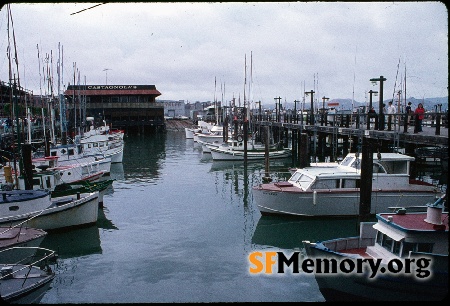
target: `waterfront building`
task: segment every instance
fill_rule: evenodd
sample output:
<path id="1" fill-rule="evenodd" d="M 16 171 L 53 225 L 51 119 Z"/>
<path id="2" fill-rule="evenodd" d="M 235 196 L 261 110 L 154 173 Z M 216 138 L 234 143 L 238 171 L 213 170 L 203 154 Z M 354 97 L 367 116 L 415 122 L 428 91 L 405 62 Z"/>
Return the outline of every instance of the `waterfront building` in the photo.
<path id="1" fill-rule="evenodd" d="M 68 102 L 69 118 L 78 112 L 85 112 L 86 117 L 93 117 L 96 121 L 101 122 L 104 120 L 114 128 L 126 130 L 128 132 L 134 132 L 157 131 L 165 129 L 164 116 L 164 104 L 157 103 L 155 99 L 162 94 L 157 90 L 155 85 L 68 85 L 67 89 L 64 94 Z"/>

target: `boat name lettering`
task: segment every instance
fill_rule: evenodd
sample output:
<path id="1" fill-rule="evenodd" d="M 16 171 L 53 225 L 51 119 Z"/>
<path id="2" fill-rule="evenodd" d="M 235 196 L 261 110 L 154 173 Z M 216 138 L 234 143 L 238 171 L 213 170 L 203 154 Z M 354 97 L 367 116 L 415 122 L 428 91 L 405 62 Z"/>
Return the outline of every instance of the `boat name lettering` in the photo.
<path id="1" fill-rule="evenodd" d="M 392 259 L 386 264 L 381 264 L 382 259 L 370 258 L 346 258 L 342 259 L 334 258 L 322 258 L 318 257 L 310 258 L 303 258 L 300 252 L 293 252 L 288 258 L 283 252 L 267 251 L 256 251 L 249 254 L 248 259 L 251 265 L 249 269 L 250 274 L 257 274 L 261 273 L 278 275 L 285 273 L 285 268 L 291 267 L 291 273 L 299 273 L 303 272 L 309 274 L 313 273 L 318 274 L 327 274 L 332 275 L 357 273 L 358 274 L 368 273 L 369 278 L 373 278 L 380 274 L 410 274 L 420 279 L 428 278 L 431 274 L 430 268 L 432 259 L 424 257 L 408 258 L 396 258 Z"/>
<path id="2" fill-rule="evenodd" d="M 275 192 L 263 192 L 264 195 L 269 195 L 276 196 L 279 194 Z"/>

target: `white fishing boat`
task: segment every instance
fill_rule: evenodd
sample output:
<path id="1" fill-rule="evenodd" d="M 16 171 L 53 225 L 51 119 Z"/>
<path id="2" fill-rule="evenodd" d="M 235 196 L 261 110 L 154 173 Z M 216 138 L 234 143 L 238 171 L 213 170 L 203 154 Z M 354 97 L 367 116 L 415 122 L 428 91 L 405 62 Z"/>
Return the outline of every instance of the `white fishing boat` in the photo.
<path id="1" fill-rule="evenodd" d="M 356 153 L 349 153 L 341 163 L 325 163 L 323 167 L 319 162 L 313 166 L 302 168 L 297 168 L 293 175 L 286 181 L 266 183 L 253 186 L 252 190 L 255 203 L 262 214 L 276 214 L 311 217 L 326 216 L 358 216 L 360 201 L 361 160 Z M 388 211 L 392 207 L 405 207 L 418 206 L 423 208 L 423 203 L 434 202 L 441 194 L 437 187 L 426 182 L 410 179 L 410 164 L 415 158 L 397 153 L 382 153 L 379 160 L 376 152 L 373 157 L 373 175 L 370 213 L 374 214 Z"/>
<path id="2" fill-rule="evenodd" d="M 213 160 L 219 160 L 226 161 L 224 160 L 235 161 L 243 161 L 245 153 L 244 148 L 243 142 L 240 142 L 237 146 L 228 144 L 228 143 L 217 146 L 211 145 L 207 145 L 211 153 Z M 247 147 L 247 160 L 264 160 L 266 156 L 264 144 L 255 144 L 251 142 Z M 269 159 L 278 159 L 290 157 L 292 153 L 290 149 L 286 148 L 281 149 L 273 148 L 269 148 Z"/>
<path id="3" fill-rule="evenodd" d="M 377 222 L 360 222 L 360 235 L 356 237 L 347 237 L 315 242 L 303 241 L 307 256 L 312 259 L 325 260 L 340 262 L 363 260 L 379 260 L 378 274 L 373 275 L 373 271 L 365 270 L 359 273 L 320 273 L 316 270 L 315 276 L 320 290 L 327 301 L 444 301 L 448 296 L 448 232 L 449 228 L 448 219 L 448 212 L 444 212 L 443 197 L 432 204 L 427 204 L 427 212 L 409 212 L 403 208 L 393 213 L 380 213 L 376 215 Z M 413 260 L 411 270 L 407 273 L 406 268 L 408 260 Z M 399 271 L 394 274 L 392 270 Z"/>
<path id="4" fill-rule="evenodd" d="M 50 287 L 50 285 L 55 276 L 55 271 L 50 267 L 55 264 L 57 256 L 53 250 L 42 248 L 27 247 L 35 254 L 31 259 L 28 257 L 22 257 L 18 254 L 23 252 L 25 247 L 15 247 L 2 250 L 0 250 L 0 256 L 4 253 L 12 253 L 7 257 L 14 257 L 15 261 L 0 263 L 0 300 L 8 304 L 32 304 L 39 303 L 45 293 Z"/>
<path id="5" fill-rule="evenodd" d="M 52 230 L 64 228 L 75 227 L 95 223 L 98 217 L 98 208 L 99 204 L 98 199 L 98 192 L 86 193 L 81 194 L 64 196 L 56 198 L 50 198 L 51 194 L 49 190 L 12 190 L 10 191 L 1 191 L 0 206 L 0 226 L 8 226 L 18 224 L 26 220 L 25 225 L 29 227 L 38 228 L 46 230 Z"/>
<path id="6" fill-rule="evenodd" d="M 101 154 L 106 158 L 110 158 L 112 163 L 121 163 L 123 159 L 124 141 L 123 139 L 124 135 L 123 131 L 119 130 L 114 132 L 110 130 L 105 121 L 103 126 L 96 128 L 92 125 L 90 126 L 90 130 L 86 132 L 80 137 L 75 137 L 75 144 L 80 144 L 82 148 L 82 152 L 88 155 L 91 154 Z"/>
<path id="7" fill-rule="evenodd" d="M 209 132 L 203 133 L 196 133 L 196 136 L 197 142 L 202 143 L 211 143 L 215 141 L 218 141 L 223 140 L 223 126 L 216 126 L 216 125 L 211 128 Z"/>
<path id="8" fill-rule="evenodd" d="M 194 134 L 197 133 L 206 133 L 210 131 L 210 130 L 214 125 L 210 123 L 200 120 L 199 120 L 196 126 L 195 126 L 191 128 L 185 127 L 185 135 L 186 139 L 194 139 Z"/>

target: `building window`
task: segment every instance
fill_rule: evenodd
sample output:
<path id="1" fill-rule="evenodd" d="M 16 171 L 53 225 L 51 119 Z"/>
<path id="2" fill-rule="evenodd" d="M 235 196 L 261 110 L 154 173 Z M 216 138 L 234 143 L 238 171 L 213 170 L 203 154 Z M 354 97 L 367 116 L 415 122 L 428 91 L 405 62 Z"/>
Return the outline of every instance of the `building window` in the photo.
<path id="1" fill-rule="evenodd" d="M 111 98 L 111 102 L 114 103 L 119 103 L 119 97 L 117 96 L 115 96 Z"/>
<path id="2" fill-rule="evenodd" d="M 136 103 L 137 101 L 137 97 L 135 96 L 130 96 L 129 98 L 129 102 L 132 103 Z"/>
<path id="3" fill-rule="evenodd" d="M 123 103 L 128 103 L 128 96 L 120 96 L 120 102 Z"/>

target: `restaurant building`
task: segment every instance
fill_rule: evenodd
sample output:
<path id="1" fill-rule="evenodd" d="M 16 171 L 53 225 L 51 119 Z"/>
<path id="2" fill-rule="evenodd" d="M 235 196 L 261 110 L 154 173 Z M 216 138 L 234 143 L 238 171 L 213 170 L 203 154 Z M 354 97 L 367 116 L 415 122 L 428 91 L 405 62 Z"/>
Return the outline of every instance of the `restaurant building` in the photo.
<path id="1" fill-rule="evenodd" d="M 71 117 L 81 113 L 85 112 L 85 117 L 93 117 L 96 122 L 100 123 L 104 120 L 114 129 L 122 129 L 128 132 L 136 132 L 141 133 L 155 131 L 160 131 L 165 129 L 164 114 L 164 105 L 155 101 L 156 97 L 161 95 L 154 85 L 69 85 L 64 93 L 67 102 L 68 117 L 68 122 L 72 122 Z"/>

